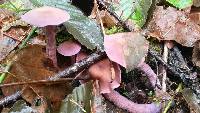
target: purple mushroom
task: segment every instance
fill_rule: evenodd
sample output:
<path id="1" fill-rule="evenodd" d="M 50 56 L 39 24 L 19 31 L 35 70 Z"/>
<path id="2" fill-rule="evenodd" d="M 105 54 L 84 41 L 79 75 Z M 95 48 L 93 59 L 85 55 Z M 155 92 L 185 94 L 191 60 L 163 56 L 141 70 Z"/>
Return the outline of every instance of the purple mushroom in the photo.
<path id="1" fill-rule="evenodd" d="M 47 42 L 46 51 L 48 58 L 50 58 L 53 62 L 54 66 L 57 67 L 56 47 L 56 38 L 55 40 L 56 32 L 56 25 L 62 24 L 64 22 L 68 21 L 70 19 L 70 15 L 65 11 L 57 8 L 46 6 L 42 6 L 44 7 L 37 8 L 30 11 L 21 16 L 21 19 L 26 22 L 32 25 L 39 27 L 44 27 L 46 36 L 47 38 Z"/>
<path id="2" fill-rule="evenodd" d="M 78 53 L 79 53 L 79 52 L 81 49 L 81 45 L 73 41 L 66 41 L 62 43 L 58 46 L 57 50 L 58 52 L 59 53 L 65 56 L 72 56 Z"/>

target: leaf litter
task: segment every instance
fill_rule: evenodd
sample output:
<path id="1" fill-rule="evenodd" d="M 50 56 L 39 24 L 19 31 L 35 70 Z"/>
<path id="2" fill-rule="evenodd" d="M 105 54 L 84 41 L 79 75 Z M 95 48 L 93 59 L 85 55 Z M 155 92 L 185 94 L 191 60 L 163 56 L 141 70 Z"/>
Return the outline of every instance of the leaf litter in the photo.
<path id="1" fill-rule="evenodd" d="M 29 84 L 6 87 L 2 88 L 3 93 L 5 96 L 13 94 L 16 90 L 22 90 L 23 92 L 22 97 L 33 106 L 30 106 L 34 109 L 35 100 L 41 99 L 43 96 L 45 102 L 39 111 L 44 111 L 53 108 L 53 111 L 58 111 L 59 109 L 64 112 L 86 112 L 91 111 L 96 112 L 101 112 L 106 109 L 110 109 L 110 106 L 106 106 L 101 103 L 105 99 L 101 97 L 95 100 L 96 93 L 101 92 L 102 88 L 101 83 L 103 76 L 107 75 L 106 87 L 112 86 L 113 80 L 117 79 L 118 84 L 121 82 L 120 88 L 126 86 L 126 82 L 119 80 L 122 79 L 112 73 L 117 69 L 113 69 L 117 64 L 118 71 L 121 71 L 118 64 L 126 68 L 131 73 L 142 61 L 143 63 L 148 51 L 149 47 L 148 41 L 146 39 L 140 31 L 147 19 L 148 11 L 152 3 L 152 1 L 145 2 L 145 0 L 134 2 L 136 0 L 128 1 L 124 0 L 118 1 L 114 1 L 114 4 L 121 8 L 118 16 L 122 17 L 127 16 L 123 21 L 129 20 L 133 23 L 129 23 L 129 25 L 135 24 L 131 28 L 135 28 L 139 27 L 136 32 L 130 32 L 118 33 L 118 31 L 111 32 L 103 38 L 100 28 L 95 21 L 87 18 L 80 10 L 69 4 L 69 0 L 58 1 L 48 0 L 31 0 L 32 3 L 37 6 L 48 5 L 60 8 L 69 11 L 72 17 L 69 22 L 64 23 L 65 30 L 72 34 L 77 41 L 82 45 L 81 52 L 79 46 L 75 53 L 67 46 L 58 48 L 58 52 L 63 53 L 63 52 L 74 53 L 65 57 L 61 55 L 64 58 L 72 60 L 71 63 L 75 63 L 73 59 L 80 56 L 76 56 L 84 52 L 90 53 L 93 49 L 93 53 L 97 49 L 104 50 L 104 48 L 109 59 L 103 60 L 85 69 L 81 74 L 86 77 L 89 73 L 91 78 L 93 77 L 93 83 L 83 84 L 73 90 L 71 94 L 67 96 L 72 90 L 70 82 L 60 83 L 51 83 L 53 82 L 42 84 Z M 172 7 L 165 8 L 161 6 L 157 6 L 153 14 L 153 18 L 147 26 L 147 36 L 155 37 L 159 40 L 173 40 L 184 46 L 190 47 L 194 46 L 193 55 L 193 63 L 198 66 L 199 58 L 198 56 L 199 50 L 198 42 L 200 29 L 199 28 L 199 15 L 195 13 L 191 14 L 182 10 L 178 10 Z M 3 83 L 13 83 L 34 81 L 47 79 L 57 73 L 57 69 L 52 67 L 52 62 L 45 57 L 44 50 L 45 52 L 44 44 L 45 46 L 44 37 L 38 34 L 40 36 L 29 42 L 34 45 L 25 47 L 17 56 L 7 77 Z M 27 32 L 29 32 L 29 27 L 10 16 L 4 23 L 0 20 L 1 30 L 1 42 L 4 42 L 6 36 L 6 46 L 2 46 L 7 50 L 1 51 L 2 59 L 3 59 L 22 41 Z M 113 15 L 105 14 L 110 12 L 105 10 L 103 19 L 104 27 L 111 28 L 116 25 L 119 26 L 116 19 Z M 190 6 L 191 0 L 187 0 L 188 4 L 182 4 L 172 0 L 167 0 L 176 7 L 181 9 Z M 137 112 L 141 112 L 145 109 L 136 109 L 141 107 L 140 105 L 129 101 L 130 105 L 139 105 L 136 108 L 132 107 L 130 112 L 140 110 Z M 146 104 L 149 102 L 144 102 L 143 106 L 149 106 L 153 105 L 152 112 L 157 112 L 161 109 L 153 104 Z M 122 97 L 113 94 L 119 94 L 111 92 L 107 94 L 107 97 Z M 114 102 L 116 105 L 129 100 L 125 98 L 123 102 Z M 156 75 L 152 69 L 144 73 L 153 72 L 156 77 Z M 198 0 L 196 0 L 194 5 L 198 7 Z M 126 108 L 126 102 L 124 105 L 118 107 Z M 98 107 L 94 107 L 94 103 L 99 105 Z M 59 41 L 58 46 L 63 46 Z M 138 80 L 135 84 L 141 84 Z M 124 96 L 128 92 L 122 92 Z M 60 105 L 61 100 L 63 100 L 61 108 Z M 120 100 L 119 98 L 110 101 Z M 96 88 L 91 88 L 94 84 Z M 185 99 L 190 101 L 190 97 Z M 37 40 L 43 38 L 43 41 Z M 157 100 L 157 97 L 151 97 Z M 188 101 L 188 103 L 193 104 L 192 102 Z M 126 3 L 130 1 L 130 5 Z M 122 7 L 130 7 L 124 9 Z M 105 74 L 102 70 L 106 70 Z M 132 79 L 136 79 L 135 75 Z M 46 105 L 50 105 L 49 109 Z M 147 113 L 151 111 L 147 109 Z M 94 89 L 99 91 L 95 92 Z M 135 10 L 129 10 L 133 8 Z M 25 110 L 22 107 L 21 110 Z M 150 67 L 148 64 L 144 63 Z M 115 107 L 111 109 L 116 109 Z"/>
<path id="2" fill-rule="evenodd" d="M 174 40 L 184 46 L 191 47 L 193 47 L 195 42 L 198 40 L 200 40 L 200 26 L 194 22 L 189 18 L 189 15 L 184 12 L 171 7 L 169 7 L 165 9 L 161 6 L 157 6 L 153 15 L 153 18 L 148 26 L 148 34 L 153 37 L 155 37 L 159 40 Z"/>
<path id="3" fill-rule="evenodd" d="M 45 56 L 44 48 L 45 47 L 37 45 L 33 45 L 35 46 L 29 46 L 24 49 L 18 54 L 16 59 L 10 71 L 11 74 L 8 74 L 6 79 L 3 83 L 10 83 L 27 81 L 42 80 L 48 79 L 50 77 L 55 74 L 55 72 L 48 69 L 48 65 L 45 65 L 46 60 L 47 60 Z M 2 88 L 2 90 L 5 96 L 10 95 L 16 91 L 21 90 L 23 89 L 23 93 L 22 97 L 27 101 L 31 103 L 35 102 L 34 101 L 38 96 L 47 98 L 54 105 L 51 105 L 57 109 L 55 105 L 60 105 L 56 103 L 60 103 L 63 98 L 64 100 L 64 98 L 66 94 L 71 92 L 71 88 L 68 82 L 64 83 L 58 84 L 48 84 L 44 85 L 36 84 L 31 85 L 13 86 L 6 88 Z"/>

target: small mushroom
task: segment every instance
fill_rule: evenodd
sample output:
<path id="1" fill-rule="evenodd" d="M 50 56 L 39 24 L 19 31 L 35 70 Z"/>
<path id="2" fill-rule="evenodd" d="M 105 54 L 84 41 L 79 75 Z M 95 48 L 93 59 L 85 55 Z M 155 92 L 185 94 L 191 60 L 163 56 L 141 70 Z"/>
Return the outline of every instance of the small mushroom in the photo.
<path id="1" fill-rule="evenodd" d="M 64 22 L 68 21 L 70 19 L 70 15 L 65 11 L 57 8 L 46 6 L 42 6 L 44 7 L 37 8 L 30 11 L 21 16 L 21 19 L 26 22 L 32 25 L 39 27 L 44 27 L 45 31 L 46 31 L 45 33 L 47 38 L 47 42 L 46 51 L 48 58 L 50 58 L 53 62 L 54 66 L 57 67 L 56 47 L 56 38 L 55 40 L 56 32 L 56 25 L 62 24 Z"/>
<path id="2" fill-rule="evenodd" d="M 108 59 L 104 59 L 89 67 L 88 71 L 81 72 L 81 78 L 84 78 L 85 75 L 89 75 L 92 80 L 98 80 L 99 88 L 100 88 L 100 92 L 101 94 L 105 93 L 109 93 L 114 89 L 120 86 L 121 80 L 121 71 L 119 65 L 117 63 L 113 62 Z M 76 60 L 79 61 L 87 57 L 87 54 L 86 54 L 82 52 L 78 54 Z M 81 83 L 83 83 L 86 81 L 81 81 Z"/>
<path id="3" fill-rule="evenodd" d="M 80 44 L 77 43 L 73 41 L 66 41 L 62 43 L 58 46 L 57 50 L 58 52 L 59 53 L 65 56 L 72 56 L 78 53 L 81 49 L 81 48 Z"/>
<path id="4" fill-rule="evenodd" d="M 80 49 L 81 51 L 81 45 L 73 41 L 66 41 L 62 43 L 58 46 L 57 50 L 58 52 L 58 53 L 62 54 L 64 56 L 72 56 L 70 57 L 71 59 L 71 64 L 75 63 L 76 61 L 76 54 L 79 53 Z"/>
<path id="5" fill-rule="evenodd" d="M 113 62 L 109 61 L 109 59 L 105 59 L 101 61 L 100 61 L 97 63 L 91 66 L 88 71 L 89 71 L 89 73 L 92 79 L 97 80 L 98 80 L 99 85 L 100 89 L 100 93 L 109 93 L 114 89 L 120 86 L 121 80 L 121 71 L 118 64 Z"/>

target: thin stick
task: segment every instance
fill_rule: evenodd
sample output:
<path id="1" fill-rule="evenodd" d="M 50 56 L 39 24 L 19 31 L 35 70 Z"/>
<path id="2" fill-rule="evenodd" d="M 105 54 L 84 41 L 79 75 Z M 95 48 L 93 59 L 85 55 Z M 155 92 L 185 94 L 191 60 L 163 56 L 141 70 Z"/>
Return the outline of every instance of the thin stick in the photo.
<path id="1" fill-rule="evenodd" d="M 73 74 L 81 71 L 87 67 L 91 65 L 104 58 L 105 58 L 106 54 L 105 56 L 105 53 L 99 53 L 101 54 L 94 53 L 90 55 L 86 58 L 76 63 L 75 63 L 69 67 L 62 71 L 58 73 L 52 77 L 47 80 L 50 80 L 55 81 L 61 78 L 68 77 L 70 77 L 70 75 L 74 75 Z M 21 95 L 23 91 L 17 91 L 17 92 L 0 100 L 0 107 L 7 105 L 7 103 L 13 102 L 20 98 L 23 95 Z"/>
<path id="2" fill-rule="evenodd" d="M 54 81 L 46 80 L 29 81 L 27 82 L 18 82 L 5 84 L 1 84 L 0 87 L 0 88 L 5 87 L 14 86 L 19 85 L 34 84 L 53 84 L 65 82 L 75 80 L 87 80 L 85 79 L 81 79 L 67 78 L 62 78 Z"/>
<path id="3" fill-rule="evenodd" d="M 162 79 L 162 91 L 165 92 L 166 92 L 166 80 L 167 76 L 166 78 L 167 74 L 166 69 L 165 67 L 162 67 L 162 76 L 163 74 Z M 163 58 L 163 59 L 167 64 L 168 54 L 168 49 L 165 41 L 164 45 Z"/>
<path id="4" fill-rule="evenodd" d="M 17 91 L 17 92 L 13 94 L 2 99 L 1 98 L 0 105 L 2 107 L 14 102 L 15 99 L 15 101 L 21 98 L 22 91 Z M 13 99 L 14 99 L 14 100 L 13 101 Z"/>
<path id="5" fill-rule="evenodd" d="M 75 63 L 69 67 L 62 71 L 58 73 L 54 76 L 48 79 L 51 80 L 56 80 L 60 78 L 71 77 L 72 74 L 73 76 L 73 74 L 81 71 L 91 65 L 104 58 L 105 58 L 106 54 L 105 53 L 101 53 L 97 54 L 98 53 L 94 53 L 90 55 L 86 58 L 76 63 Z"/>

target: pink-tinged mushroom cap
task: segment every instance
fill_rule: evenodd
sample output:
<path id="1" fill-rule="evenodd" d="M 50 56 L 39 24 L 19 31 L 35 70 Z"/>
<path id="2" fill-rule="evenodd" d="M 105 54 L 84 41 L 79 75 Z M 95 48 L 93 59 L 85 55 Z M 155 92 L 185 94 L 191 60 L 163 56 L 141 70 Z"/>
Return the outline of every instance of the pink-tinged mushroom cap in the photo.
<path id="1" fill-rule="evenodd" d="M 110 62 L 108 59 L 103 59 L 105 60 L 100 61 L 97 63 L 93 65 L 89 68 L 89 73 L 92 79 L 97 80 L 98 80 L 99 85 L 100 89 L 100 93 L 109 93 L 113 90 L 112 89 L 116 88 L 120 86 L 121 78 L 121 72 L 118 64 L 115 63 Z M 110 68 L 115 68 L 114 69 L 112 72 L 112 69 Z M 111 67 L 111 65 L 111 63 L 112 63 L 113 67 Z"/>
<path id="2" fill-rule="evenodd" d="M 104 39 L 104 43 L 105 51 L 108 57 L 113 61 L 119 64 L 124 67 L 126 67 L 126 64 L 123 50 L 124 40 L 123 38 L 119 37 L 111 37 L 110 35 L 106 35 Z"/>
<path id="3" fill-rule="evenodd" d="M 70 19 L 70 15 L 65 11 L 57 8 L 46 6 L 42 6 L 44 7 L 37 8 L 30 11 L 21 16 L 21 19 L 26 22 L 30 24 L 38 27 L 42 27 L 50 25 L 58 25 L 69 20 Z"/>
<path id="4" fill-rule="evenodd" d="M 127 69 L 127 71 L 129 71 L 135 68 L 143 57 L 146 56 L 146 55 L 148 51 L 148 42 L 145 38 L 141 33 L 142 32 L 126 32 L 122 33 L 119 33 L 108 35 L 105 36 L 104 41 L 104 45 L 105 51 L 110 60 L 111 60 L 119 64 Z"/>
<path id="5" fill-rule="evenodd" d="M 61 54 L 65 56 L 71 56 L 77 54 L 81 49 L 80 43 L 79 45 L 78 43 L 71 41 L 66 41 L 64 42 L 58 46 L 57 51 Z"/>

